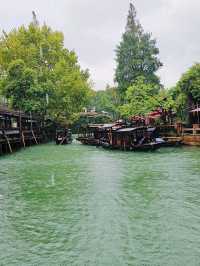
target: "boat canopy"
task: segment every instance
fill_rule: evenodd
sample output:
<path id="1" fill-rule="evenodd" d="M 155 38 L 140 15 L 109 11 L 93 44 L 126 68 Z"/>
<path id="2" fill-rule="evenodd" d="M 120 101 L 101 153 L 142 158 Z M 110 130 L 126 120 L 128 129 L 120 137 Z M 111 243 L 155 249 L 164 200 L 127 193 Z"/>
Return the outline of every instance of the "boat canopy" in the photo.
<path id="1" fill-rule="evenodd" d="M 102 124 L 90 124 L 89 123 L 88 128 L 100 128 L 104 125 Z"/>
<path id="2" fill-rule="evenodd" d="M 115 126 L 117 124 L 105 124 L 101 127 L 104 128 L 111 128 Z"/>
<path id="3" fill-rule="evenodd" d="M 191 113 L 196 113 L 200 112 L 200 107 L 195 109 L 194 109 L 189 112 Z"/>
<path id="4" fill-rule="evenodd" d="M 133 132 L 137 130 L 146 129 L 146 127 L 136 127 L 132 128 L 126 128 L 118 129 L 117 132 L 122 133 L 126 133 Z"/>
<path id="5" fill-rule="evenodd" d="M 153 132 L 157 129 L 154 127 L 152 128 L 148 128 L 147 131 L 149 132 Z"/>

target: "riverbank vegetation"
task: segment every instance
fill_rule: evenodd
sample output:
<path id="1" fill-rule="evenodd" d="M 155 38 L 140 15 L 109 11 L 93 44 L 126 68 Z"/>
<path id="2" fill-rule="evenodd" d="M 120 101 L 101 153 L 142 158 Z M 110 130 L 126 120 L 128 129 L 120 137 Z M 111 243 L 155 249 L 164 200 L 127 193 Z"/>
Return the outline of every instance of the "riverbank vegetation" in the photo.
<path id="1" fill-rule="evenodd" d="M 136 12 L 134 5 L 130 4 L 125 31 L 119 44 L 116 49 L 116 67 L 115 76 L 116 86 L 113 90 L 115 91 L 118 101 L 113 103 L 112 99 L 109 102 L 109 110 L 108 107 L 108 101 L 110 92 L 108 90 L 97 92 L 95 96 L 96 106 L 101 107 L 101 110 L 107 110 L 115 117 L 119 117 L 128 118 L 135 115 L 140 115 L 144 116 L 158 108 L 161 107 L 167 111 L 172 109 L 177 115 L 177 120 L 184 122 L 187 122 L 188 118 L 188 111 L 200 103 L 200 64 L 196 64 L 189 69 L 181 78 L 173 88 L 165 88 L 161 83 L 157 72 L 163 65 L 159 58 L 159 49 L 157 48 L 156 41 L 149 32 L 146 33 L 137 19 Z"/>

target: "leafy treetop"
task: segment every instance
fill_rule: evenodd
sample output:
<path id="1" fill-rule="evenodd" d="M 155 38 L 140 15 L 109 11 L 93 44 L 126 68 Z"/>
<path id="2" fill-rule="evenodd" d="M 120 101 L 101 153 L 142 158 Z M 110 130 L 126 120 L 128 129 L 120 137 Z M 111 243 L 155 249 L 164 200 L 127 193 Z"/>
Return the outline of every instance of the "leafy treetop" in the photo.
<path id="1" fill-rule="evenodd" d="M 78 58 L 74 51 L 70 51 L 64 47 L 64 38 L 62 32 L 54 31 L 46 25 L 40 26 L 34 12 L 33 17 L 33 22 L 28 25 L 28 27 L 22 26 L 7 33 L 4 32 L 0 38 L 0 90 L 8 99 L 12 107 L 19 108 L 25 111 L 33 111 L 45 116 L 49 115 L 57 120 L 61 120 L 64 124 L 72 121 L 76 115 L 88 101 L 91 91 L 90 87 L 89 74 L 88 70 L 82 70 L 78 62 Z M 48 94 L 49 101 L 46 100 Z"/>
<path id="2" fill-rule="evenodd" d="M 116 50 L 116 58 L 117 66 L 115 74 L 115 79 L 118 84 L 118 88 L 122 99 L 124 99 L 125 93 L 128 87 L 132 85 L 137 78 L 143 76 L 146 80 L 148 82 L 156 84 L 160 83 L 156 72 L 162 65 L 158 57 L 159 50 L 156 46 L 156 41 L 152 37 L 150 33 L 145 33 L 142 28 L 140 24 L 136 19 L 136 11 L 134 6 L 131 2 L 127 21 L 126 30 L 122 37 L 122 39 Z"/>

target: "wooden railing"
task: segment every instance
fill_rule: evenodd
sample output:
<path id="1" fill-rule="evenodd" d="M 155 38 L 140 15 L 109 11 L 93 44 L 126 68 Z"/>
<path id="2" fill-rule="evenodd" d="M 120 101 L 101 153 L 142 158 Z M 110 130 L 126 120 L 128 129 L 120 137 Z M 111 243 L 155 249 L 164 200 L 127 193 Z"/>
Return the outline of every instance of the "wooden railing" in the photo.
<path id="1" fill-rule="evenodd" d="M 196 135 L 200 135 L 200 128 L 184 128 L 183 130 L 183 134 L 189 134 Z"/>

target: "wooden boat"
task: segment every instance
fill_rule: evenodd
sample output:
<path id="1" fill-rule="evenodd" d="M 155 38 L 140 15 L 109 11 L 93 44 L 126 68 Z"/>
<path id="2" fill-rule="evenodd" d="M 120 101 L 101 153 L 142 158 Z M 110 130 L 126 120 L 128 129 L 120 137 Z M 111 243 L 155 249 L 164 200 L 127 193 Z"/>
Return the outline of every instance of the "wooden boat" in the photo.
<path id="1" fill-rule="evenodd" d="M 111 130 L 111 135 L 109 140 L 103 139 L 105 140 L 100 140 L 100 144 L 103 148 L 108 149 L 117 149 L 121 150 L 138 151 L 153 151 L 159 148 L 160 148 L 160 142 L 155 141 L 155 128 L 149 128 L 142 126 L 143 127 L 126 128 L 122 128 L 115 130 Z M 165 142 L 164 140 L 161 141 Z"/>
<path id="2" fill-rule="evenodd" d="M 56 144 L 59 145 L 64 145 L 72 143 L 72 134 L 70 129 L 60 129 L 56 130 Z"/>
<path id="3" fill-rule="evenodd" d="M 109 141 L 109 136 L 110 130 L 116 125 L 114 124 L 90 124 L 92 125 L 88 125 L 87 128 L 85 128 L 84 132 L 77 137 L 76 140 L 81 142 L 81 143 L 85 145 L 100 146 L 103 140 L 103 142 L 105 142 Z"/>
<path id="4" fill-rule="evenodd" d="M 100 141 L 100 146 L 105 149 L 116 150 L 117 148 L 111 145 L 109 142 L 105 141 Z"/>
<path id="5" fill-rule="evenodd" d="M 165 143 L 161 146 L 168 147 L 174 147 L 181 146 L 183 143 L 183 141 L 181 137 L 166 137 L 162 139 L 166 140 L 165 141 Z"/>
<path id="6" fill-rule="evenodd" d="M 154 151 L 160 148 L 161 147 L 159 143 L 153 142 L 148 143 L 135 145 L 132 147 L 133 152 L 134 151 Z"/>
<path id="7" fill-rule="evenodd" d="M 160 148 L 161 147 L 160 143 L 152 142 L 149 143 L 139 144 L 131 146 L 128 150 L 127 148 L 126 150 L 135 151 L 154 151 Z M 114 147 L 110 144 L 107 142 L 101 142 L 100 145 L 105 149 L 115 150 L 120 148 L 118 148 Z"/>
<path id="8" fill-rule="evenodd" d="M 99 146 L 100 142 L 99 144 L 99 139 L 95 139 L 94 137 L 79 137 L 75 139 L 79 141 L 83 144 L 86 145 L 96 146 Z"/>
<path id="9" fill-rule="evenodd" d="M 89 125 L 84 135 L 78 137 L 77 140 L 81 142 L 82 144 L 96 146 L 100 146 L 106 149 L 110 149 L 114 150 L 116 149 L 120 150 L 135 151 L 153 151 L 159 148 L 168 144 L 164 139 L 158 138 L 158 133 L 156 128 L 143 126 L 135 127 L 125 127 L 125 125 L 107 124 L 103 125 Z"/>

